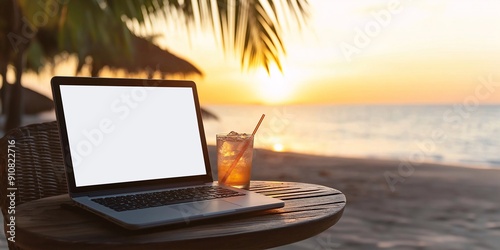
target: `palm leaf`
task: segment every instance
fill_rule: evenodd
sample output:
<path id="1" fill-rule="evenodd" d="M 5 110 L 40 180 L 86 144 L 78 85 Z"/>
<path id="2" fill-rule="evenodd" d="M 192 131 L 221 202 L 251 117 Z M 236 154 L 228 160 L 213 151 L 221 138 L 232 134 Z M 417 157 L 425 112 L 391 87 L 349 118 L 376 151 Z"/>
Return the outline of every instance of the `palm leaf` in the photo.
<path id="1" fill-rule="evenodd" d="M 202 20 L 205 25 L 210 25 L 216 35 L 220 35 L 219 38 L 223 47 L 227 51 L 231 51 L 235 52 L 240 56 L 242 68 L 253 68 L 261 65 L 265 67 L 268 73 L 272 64 L 276 64 L 279 69 L 282 70 L 281 57 L 286 54 L 285 46 L 282 40 L 282 27 L 286 25 L 279 20 L 284 20 L 278 16 L 278 0 L 270 0 L 266 1 L 252 0 L 241 1 L 221 0 L 213 1 L 209 4 L 202 0 L 200 1 L 194 1 L 198 4 L 178 7 L 177 11 L 181 11 L 191 22 L 198 18 Z M 292 21 L 296 22 L 300 28 L 304 19 L 308 16 L 308 4 L 307 0 L 287 0 L 283 10 L 288 12 Z M 195 17 L 193 13 L 200 13 L 199 17 Z M 199 8 L 196 10 L 189 9 L 188 7 L 194 8 L 195 6 Z"/>
<path id="2" fill-rule="evenodd" d="M 283 27 L 287 26 L 289 22 L 296 23 L 296 27 L 301 28 L 304 20 L 308 18 L 308 0 L 302 0 L 209 0 L 191 0 L 148 0 L 128 2 L 124 6 L 123 1 L 113 0 L 107 0 L 108 6 L 119 15 L 124 16 L 130 20 L 135 20 L 139 23 L 153 25 L 151 21 L 155 18 L 169 22 L 174 22 L 190 29 L 199 25 L 213 30 L 214 39 L 220 42 L 225 51 L 230 51 L 235 53 L 240 57 L 242 68 L 253 68 L 262 65 L 269 71 L 271 65 L 276 64 L 278 68 L 282 69 L 281 59 L 286 53 L 284 43 L 282 39 Z M 278 16 L 279 10 L 287 14 L 288 18 Z M 142 9 L 142 13 L 137 12 Z"/>

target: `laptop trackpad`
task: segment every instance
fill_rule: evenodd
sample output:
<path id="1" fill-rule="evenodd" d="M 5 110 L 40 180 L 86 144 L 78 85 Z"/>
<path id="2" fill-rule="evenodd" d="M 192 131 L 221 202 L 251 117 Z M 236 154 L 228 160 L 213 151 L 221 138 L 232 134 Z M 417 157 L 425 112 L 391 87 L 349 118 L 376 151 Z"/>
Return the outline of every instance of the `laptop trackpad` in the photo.
<path id="1" fill-rule="evenodd" d="M 202 201 L 187 203 L 180 205 L 176 205 L 174 209 L 179 210 L 186 214 L 190 214 L 194 215 L 196 214 L 204 216 L 208 216 L 213 215 L 230 213 L 239 208 L 241 208 L 241 206 L 227 202 L 223 200 L 210 200 L 206 201 Z"/>

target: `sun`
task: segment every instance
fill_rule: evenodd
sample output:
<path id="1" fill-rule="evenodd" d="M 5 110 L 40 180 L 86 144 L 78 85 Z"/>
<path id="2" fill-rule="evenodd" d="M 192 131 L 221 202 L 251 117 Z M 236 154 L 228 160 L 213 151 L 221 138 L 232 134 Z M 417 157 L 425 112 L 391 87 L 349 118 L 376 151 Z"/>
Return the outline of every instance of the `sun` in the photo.
<path id="1" fill-rule="evenodd" d="M 283 152 L 284 150 L 284 145 L 280 143 L 275 143 L 273 146 L 273 151 L 279 152 Z"/>
<path id="2" fill-rule="evenodd" d="M 267 104 L 281 104 L 290 101 L 290 97 L 292 92 L 293 87 L 287 79 L 284 74 L 274 67 L 275 68 L 271 68 L 269 75 L 266 70 L 262 69 L 257 73 L 257 78 L 260 84 L 260 88 L 259 89 L 262 100 Z"/>

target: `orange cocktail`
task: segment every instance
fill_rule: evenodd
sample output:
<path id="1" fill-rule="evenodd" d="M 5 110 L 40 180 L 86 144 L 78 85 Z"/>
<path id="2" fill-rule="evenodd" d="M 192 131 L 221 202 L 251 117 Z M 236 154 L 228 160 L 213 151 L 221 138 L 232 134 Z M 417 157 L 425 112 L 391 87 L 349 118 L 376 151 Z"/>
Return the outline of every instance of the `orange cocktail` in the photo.
<path id="1" fill-rule="evenodd" d="M 216 134 L 217 144 L 217 154 L 218 176 L 219 184 L 232 186 L 234 187 L 248 189 L 250 184 L 253 150 L 253 135 L 249 134 L 239 134 L 233 131 L 228 134 Z M 241 156 L 238 161 L 237 158 L 240 154 Z M 230 174 L 226 173 L 230 170 Z M 234 165 L 231 170 L 229 169 Z M 240 152 L 246 150 L 242 153 Z M 226 177 L 225 182 L 224 177 Z"/>

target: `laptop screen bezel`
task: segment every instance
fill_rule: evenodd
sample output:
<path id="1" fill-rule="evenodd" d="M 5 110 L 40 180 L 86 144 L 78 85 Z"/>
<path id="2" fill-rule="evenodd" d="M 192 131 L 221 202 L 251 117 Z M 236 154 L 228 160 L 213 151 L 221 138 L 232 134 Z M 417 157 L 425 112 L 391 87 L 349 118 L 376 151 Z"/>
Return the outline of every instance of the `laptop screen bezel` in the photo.
<path id="1" fill-rule="evenodd" d="M 196 85 L 193 81 L 179 80 L 138 79 L 136 78 L 107 78 L 85 77 L 70 77 L 56 76 L 51 79 L 51 84 L 55 108 L 56 116 L 60 137 L 69 193 L 73 196 L 87 195 L 98 192 L 99 193 L 113 192 L 119 190 L 142 190 L 155 189 L 164 187 L 188 185 L 194 183 L 205 183 L 213 181 L 209 157 L 202 119 L 200 106 L 197 92 Z M 127 182 L 123 183 L 105 184 L 78 187 L 76 184 L 74 173 L 69 141 L 62 100 L 61 90 L 60 86 L 79 86 L 115 86 L 138 87 L 181 87 L 190 88 L 193 93 L 193 99 L 195 106 L 201 145 L 204 161 L 206 174 L 186 177 L 166 178 L 151 180 Z"/>

